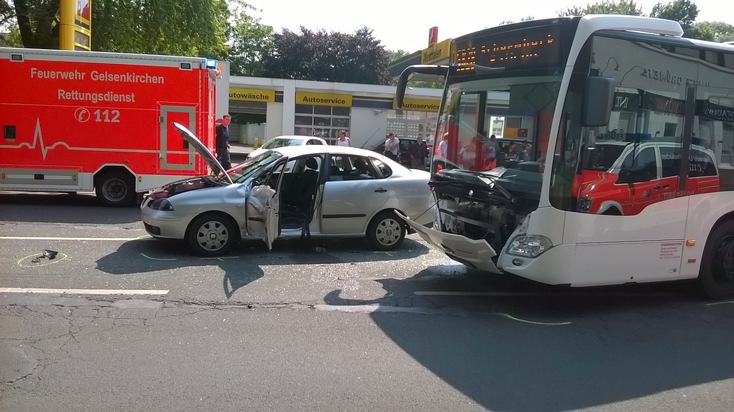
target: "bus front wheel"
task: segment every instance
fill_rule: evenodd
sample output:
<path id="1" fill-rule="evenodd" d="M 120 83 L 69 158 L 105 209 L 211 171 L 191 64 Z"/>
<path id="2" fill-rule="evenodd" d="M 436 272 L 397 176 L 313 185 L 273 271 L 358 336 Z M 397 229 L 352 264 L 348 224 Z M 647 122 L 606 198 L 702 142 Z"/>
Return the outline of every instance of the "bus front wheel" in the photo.
<path id="1" fill-rule="evenodd" d="M 734 221 L 727 221 L 716 227 L 710 236 L 705 247 L 700 271 L 698 281 L 701 291 L 705 297 L 715 300 L 724 299 L 734 297 Z"/>

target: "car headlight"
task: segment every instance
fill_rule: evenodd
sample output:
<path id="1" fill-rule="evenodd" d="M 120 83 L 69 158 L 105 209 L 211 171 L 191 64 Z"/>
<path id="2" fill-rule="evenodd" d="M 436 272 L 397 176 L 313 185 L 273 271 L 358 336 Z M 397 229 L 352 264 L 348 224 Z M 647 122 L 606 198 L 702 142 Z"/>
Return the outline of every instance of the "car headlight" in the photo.
<path id="1" fill-rule="evenodd" d="M 507 253 L 513 255 L 532 258 L 536 257 L 553 247 L 552 241 L 547 237 L 540 235 L 519 235 L 513 239 L 507 249 Z"/>
<path id="2" fill-rule="evenodd" d="M 162 198 L 151 201 L 150 208 L 156 210 L 169 211 L 173 211 L 174 209 L 173 207 L 167 198 Z"/>
<path id="3" fill-rule="evenodd" d="M 588 212 L 590 209 L 593 202 L 594 198 L 590 197 L 583 197 L 579 200 L 578 207 L 579 211 Z"/>

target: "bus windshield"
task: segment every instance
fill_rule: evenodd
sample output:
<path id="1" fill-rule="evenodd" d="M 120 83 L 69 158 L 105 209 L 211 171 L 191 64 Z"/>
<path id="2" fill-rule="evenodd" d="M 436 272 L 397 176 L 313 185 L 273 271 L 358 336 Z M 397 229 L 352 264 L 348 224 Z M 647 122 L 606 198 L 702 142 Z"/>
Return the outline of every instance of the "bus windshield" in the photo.
<path id="1" fill-rule="evenodd" d="M 491 244 L 501 247 L 509 233 L 524 217 L 538 206 L 542 184 L 542 177 L 552 118 L 558 98 L 562 73 L 561 69 L 543 70 L 504 71 L 488 76 L 475 76 L 463 82 L 460 76 L 452 83 L 450 75 L 445 99 L 440 112 L 437 136 L 438 143 L 434 145 L 431 164 L 432 184 L 439 199 L 456 199 L 456 203 L 445 201 L 440 204 L 441 210 L 448 211 L 443 220 L 450 225 L 455 213 L 462 214 L 459 232 L 473 238 L 488 238 Z M 480 223 L 494 221 L 486 217 L 500 210 L 505 210 L 498 224 L 503 230 Z M 463 208 L 464 201 L 474 206 Z"/>
<path id="2" fill-rule="evenodd" d="M 437 137 L 441 139 L 434 147 L 432 169 L 434 173 L 440 173 L 446 169 L 460 169 L 472 172 L 485 172 L 500 166 L 514 168 L 520 163 L 539 160 L 547 147 L 550 125 L 560 85 L 561 72 L 551 76 L 505 77 L 456 83 L 449 86 L 440 117 Z"/>

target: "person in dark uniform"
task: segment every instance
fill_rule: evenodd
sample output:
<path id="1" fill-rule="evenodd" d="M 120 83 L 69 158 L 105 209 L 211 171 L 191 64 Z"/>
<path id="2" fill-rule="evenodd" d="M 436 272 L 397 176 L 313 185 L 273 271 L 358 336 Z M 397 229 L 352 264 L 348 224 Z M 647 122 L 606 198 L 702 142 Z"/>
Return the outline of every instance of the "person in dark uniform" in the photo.
<path id="1" fill-rule="evenodd" d="M 216 155 L 217 159 L 224 169 L 227 170 L 231 167 L 230 155 L 229 148 L 230 150 L 229 139 L 229 131 L 228 127 L 230 123 L 231 117 L 229 114 L 224 114 L 221 124 L 217 125 L 216 130 Z"/>

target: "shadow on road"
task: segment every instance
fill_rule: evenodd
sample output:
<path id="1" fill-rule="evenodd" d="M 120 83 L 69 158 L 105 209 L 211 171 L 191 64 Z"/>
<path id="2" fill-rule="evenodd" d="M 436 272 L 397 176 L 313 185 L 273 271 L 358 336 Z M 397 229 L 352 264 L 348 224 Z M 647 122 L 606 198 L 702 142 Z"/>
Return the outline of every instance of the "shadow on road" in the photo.
<path id="1" fill-rule="evenodd" d="M 503 282 L 488 294 L 479 296 L 427 296 L 406 298 L 404 283 L 421 281 L 421 277 L 432 277 L 432 270 L 426 269 L 413 278 L 404 280 L 388 279 L 381 282 L 386 292 L 384 297 L 371 301 L 343 299 L 338 289 L 323 298 L 328 305 L 376 305 L 370 316 L 391 340 L 438 377 L 489 410 L 557 411 L 576 410 L 631 400 L 672 390 L 734 378 L 734 315 L 734 304 L 729 302 L 714 304 L 694 299 L 684 285 L 651 285 L 635 287 L 587 289 L 561 289 L 520 282 Z"/>
<path id="2" fill-rule="evenodd" d="M 122 244 L 115 252 L 108 254 L 97 260 L 97 269 L 113 275 L 133 275 L 152 272 L 164 272 L 184 267 L 210 267 L 217 264 L 224 272 L 223 289 L 227 298 L 231 298 L 236 291 L 263 276 L 262 266 L 279 265 L 320 265 L 347 264 L 357 262 L 380 262 L 401 260 L 427 254 L 429 250 L 425 245 L 411 239 L 406 239 L 400 249 L 390 252 L 373 252 L 368 249 L 364 241 L 351 239 L 345 240 L 318 241 L 314 240 L 307 244 L 297 241 L 276 241 L 272 251 L 268 251 L 266 246 L 260 242 L 248 242 L 241 245 L 227 256 L 207 258 L 192 255 L 183 241 L 167 241 L 147 238 L 128 241 Z"/>
<path id="3" fill-rule="evenodd" d="M 139 207 L 113 208 L 101 206 L 94 194 L 40 193 L 0 192 L 0 220 L 7 222 L 66 223 L 93 224 L 115 224 L 138 223 L 142 226 Z"/>

